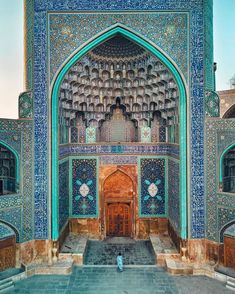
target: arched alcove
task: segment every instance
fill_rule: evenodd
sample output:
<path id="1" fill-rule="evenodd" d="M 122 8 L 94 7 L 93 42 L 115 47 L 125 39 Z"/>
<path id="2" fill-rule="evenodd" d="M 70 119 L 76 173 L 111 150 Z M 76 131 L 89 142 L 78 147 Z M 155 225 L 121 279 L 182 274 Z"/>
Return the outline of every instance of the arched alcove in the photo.
<path id="1" fill-rule="evenodd" d="M 118 93 L 125 96 L 126 111 L 134 112 L 135 110 L 153 113 L 158 107 L 161 109 L 168 106 L 173 109 L 174 101 L 172 100 L 179 98 L 178 111 L 180 113 L 180 123 L 177 127 L 172 125 L 179 120 L 179 119 L 172 119 L 171 110 L 162 112 L 162 121 L 165 131 L 165 120 L 169 121 L 170 138 L 171 142 L 175 142 L 177 133 L 179 133 L 180 157 L 180 204 L 181 208 L 180 223 L 180 234 L 182 239 L 185 239 L 187 235 L 186 228 L 186 212 L 187 202 L 186 193 L 187 189 L 186 184 L 186 171 L 187 167 L 186 156 L 186 148 L 187 144 L 186 137 L 186 129 L 187 125 L 186 114 L 186 93 L 183 79 L 174 63 L 155 45 L 150 43 L 141 36 L 119 25 L 116 25 L 88 42 L 75 53 L 60 70 L 53 85 L 52 94 L 52 104 L 51 108 L 52 112 L 52 213 L 52 237 L 55 241 L 58 237 L 58 187 L 57 183 L 58 175 L 58 156 L 59 128 L 64 134 L 60 143 L 66 143 L 69 136 L 69 126 L 67 116 L 62 116 L 62 126 L 58 126 L 60 108 L 58 100 L 63 102 L 61 89 L 66 88 L 61 85 L 68 83 L 67 75 L 72 67 L 88 53 L 91 55 L 94 53 L 99 54 L 95 50 L 100 44 L 106 46 L 105 42 L 118 36 L 126 39 L 133 44 L 137 44 L 140 51 L 138 54 L 142 54 L 143 50 L 158 60 L 153 66 L 148 66 L 146 70 L 142 70 L 136 71 L 140 75 L 138 81 L 135 80 L 135 72 L 132 68 L 131 60 L 122 69 L 122 74 L 118 74 L 121 66 L 120 60 L 116 63 L 109 60 L 107 68 L 102 57 L 99 60 L 99 65 L 97 70 L 91 70 L 91 75 L 96 74 L 95 80 L 99 79 L 99 72 L 102 76 L 104 69 L 110 71 L 110 79 L 107 74 L 108 79 L 105 84 L 110 83 L 106 93 L 104 93 L 104 85 L 99 85 L 100 81 L 96 84 L 94 93 L 87 95 L 94 95 L 94 101 L 91 101 L 93 112 L 97 106 L 102 104 L 102 109 L 107 107 L 106 112 L 110 110 L 110 115 L 115 103 L 115 96 L 110 95 L 114 86 L 116 89 L 116 94 Z M 147 92 L 143 94 L 142 82 L 143 84 L 142 76 L 145 74 L 151 74 L 152 69 L 164 71 L 151 79 L 155 81 L 155 89 L 158 93 L 158 95 L 151 94 L 153 87 L 146 87 Z M 165 103 L 164 98 L 165 93 L 164 89 L 165 85 L 163 79 L 170 77 L 169 84 L 169 89 L 176 85 L 177 89 L 171 91 L 171 96 L 170 103 Z M 82 126 L 80 126 L 82 134 L 80 143 L 85 144 L 86 127 L 91 128 L 87 122 Z M 148 109 L 143 110 L 144 103 L 150 106 L 146 101 L 147 97 L 154 100 L 152 110 Z M 120 92 L 120 79 L 123 78 L 123 71 L 126 71 L 126 79 L 123 80 L 124 90 Z M 73 101 L 66 100 L 64 109 L 69 109 L 73 108 Z M 83 109 L 79 109 L 83 116 L 79 118 L 81 123 L 86 116 Z M 149 137 L 143 142 L 147 142 L 151 136 L 146 127 L 145 132 Z M 139 118 L 134 115 L 132 121 L 138 124 Z M 76 78 L 85 83 L 85 76 Z M 107 118 L 105 117 L 100 120 L 99 127 Z M 112 71 L 116 71 L 115 80 L 113 80 Z M 145 117 L 141 117 L 141 122 L 145 121 L 148 122 Z M 150 82 L 151 78 L 150 75 L 146 80 Z M 137 90 L 139 89 L 142 94 L 138 95 Z M 162 141 L 167 137 L 163 134 Z M 81 106 L 75 100 L 77 107 Z M 97 81 L 91 80 L 92 85 Z M 178 127 L 180 131 L 175 131 Z M 128 86 L 131 91 L 129 94 Z M 91 96 L 87 97 L 91 100 Z M 72 126 L 74 129 L 74 121 Z M 94 121 L 94 116 L 91 120 Z"/>

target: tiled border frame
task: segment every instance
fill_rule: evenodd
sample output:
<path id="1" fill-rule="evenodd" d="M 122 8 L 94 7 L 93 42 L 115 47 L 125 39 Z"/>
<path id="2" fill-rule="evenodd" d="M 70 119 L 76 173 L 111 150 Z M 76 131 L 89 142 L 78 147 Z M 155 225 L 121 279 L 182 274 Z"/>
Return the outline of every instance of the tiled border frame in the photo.
<path id="1" fill-rule="evenodd" d="M 48 127 L 49 123 L 48 118 L 47 81 L 48 76 L 46 60 L 47 52 L 47 11 L 67 11 L 78 10 L 89 11 L 93 10 L 118 11 L 146 10 L 171 11 L 186 11 L 190 12 L 190 51 L 191 75 L 190 80 L 191 88 L 190 93 L 192 120 L 188 126 L 193 131 L 189 131 L 190 136 L 188 142 L 192 149 L 188 151 L 191 173 L 189 175 L 191 187 L 188 191 L 191 195 L 190 203 L 191 213 L 188 218 L 191 225 L 191 238 L 204 238 L 204 171 L 203 148 L 204 134 L 203 130 L 204 124 L 204 111 L 203 64 L 204 46 L 203 42 L 204 38 L 203 21 L 203 4 L 201 0 L 190 0 L 186 1 L 172 0 L 156 0 L 121 2 L 113 1 L 112 5 L 107 5 L 104 0 L 96 0 L 92 1 L 80 0 L 67 1 L 43 0 L 35 0 L 34 45 L 35 53 L 34 72 L 35 76 L 34 83 L 34 92 L 35 96 L 34 105 L 35 113 L 34 117 L 35 135 L 35 166 L 39 165 L 41 167 L 40 172 L 35 172 L 35 183 L 37 186 L 34 197 L 42 202 L 42 211 L 35 214 L 35 238 L 45 239 L 50 237 L 50 221 L 48 218 L 48 205 L 50 205 L 48 198 L 50 182 L 48 184 L 49 168 L 49 160 L 50 156 L 49 151 L 50 142 L 48 132 Z M 39 220 L 46 229 L 42 233 L 36 224 Z"/>
<path id="2" fill-rule="evenodd" d="M 168 163 L 167 161 L 168 167 L 168 179 L 169 177 L 169 162 L 170 160 L 180 165 L 180 160 L 177 158 L 171 157 L 173 156 L 168 156 Z M 177 230 L 173 225 L 173 227 L 175 231 L 178 235 L 179 237 L 180 235 L 181 223 L 181 219 L 179 219 L 179 227 Z M 181 214 L 181 199 L 179 198 L 180 216 Z M 168 205 L 168 218 L 170 222 L 171 218 L 170 220 L 169 206 Z M 168 203 L 169 201 L 169 184 L 168 187 L 168 192 L 167 190 L 168 198 Z M 180 185 L 179 186 L 179 194 L 181 194 Z"/>
<path id="3" fill-rule="evenodd" d="M 64 158 L 59 160 L 59 165 L 64 163 L 67 162 L 69 163 L 69 170 L 70 168 L 70 164 L 69 157 Z M 67 221 L 59 231 L 59 234 L 61 234 L 64 230 L 66 226 L 68 223 L 68 218 Z M 70 171 L 68 171 L 69 173 L 69 187 L 70 185 Z M 58 212 L 57 212 L 59 216 L 59 203 L 58 205 Z M 68 212 L 68 216 L 70 213 L 70 209 Z M 59 218 L 58 220 L 58 228 L 59 226 Z M 59 196 L 57 200 L 59 201 Z M 69 196 L 70 198 L 70 195 Z"/>

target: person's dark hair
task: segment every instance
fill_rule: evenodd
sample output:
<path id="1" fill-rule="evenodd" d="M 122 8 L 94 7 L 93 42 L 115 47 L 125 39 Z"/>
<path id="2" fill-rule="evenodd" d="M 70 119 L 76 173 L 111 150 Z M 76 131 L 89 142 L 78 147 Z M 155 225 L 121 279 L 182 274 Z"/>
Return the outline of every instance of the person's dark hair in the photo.
<path id="1" fill-rule="evenodd" d="M 120 256 L 121 256 L 121 253 L 117 254 Z"/>

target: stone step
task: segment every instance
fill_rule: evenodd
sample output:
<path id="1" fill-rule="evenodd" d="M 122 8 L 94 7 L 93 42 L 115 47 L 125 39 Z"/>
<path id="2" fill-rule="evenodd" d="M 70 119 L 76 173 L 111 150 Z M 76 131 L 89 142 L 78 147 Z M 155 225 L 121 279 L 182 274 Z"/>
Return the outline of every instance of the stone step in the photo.
<path id="1" fill-rule="evenodd" d="M 235 291 L 235 288 L 230 286 L 227 284 L 226 283 L 226 288 L 230 290 Z"/>
<path id="2" fill-rule="evenodd" d="M 14 284 L 11 278 L 6 278 L 8 279 L 1 280 L 0 283 L 0 293 L 7 293 L 9 291 L 14 289 Z"/>
<path id="3" fill-rule="evenodd" d="M 152 265 L 156 264 L 156 262 L 152 246 L 150 240 L 140 240 L 136 241 L 123 238 L 115 238 L 103 241 L 99 241 L 89 240 L 87 246 L 85 257 L 84 264 L 97 265 L 116 265 L 117 261 L 116 260 L 117 254 L 122 253 L 124 265 Z"/>
<path id="4" fill-rule="evenodd" d="M 227 277 L 227 281 L 226 288 L 230 289 L 231 290 L 235 291 L 235 278 L 229 277 Z"/>
<path id="5" fill-rule="evenodd" d="M 235 278 L 231 277 L 228 277 L 227 280 L 228 284 L 229 282 L 230 284 L 235 286 Z"/>

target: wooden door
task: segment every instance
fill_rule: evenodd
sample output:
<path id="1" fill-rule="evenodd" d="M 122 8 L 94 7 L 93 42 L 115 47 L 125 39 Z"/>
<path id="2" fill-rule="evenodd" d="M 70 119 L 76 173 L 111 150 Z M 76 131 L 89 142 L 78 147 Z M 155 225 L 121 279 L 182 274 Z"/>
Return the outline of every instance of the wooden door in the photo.
<path id="1" fill-rule="evenodd" d="M 226 267 L 234 268 L 235 270 L 235 240 L 234 238 L 230 238 L 225 236 L 224 239 L 224 263 Z"/>
<path id="2" fill-rule="evenodd" d="M 110 236 L 131 236 L 131 211 L 130 204 L 126 203 L 111 203 L 107 204 L 107 235 Z"/>

